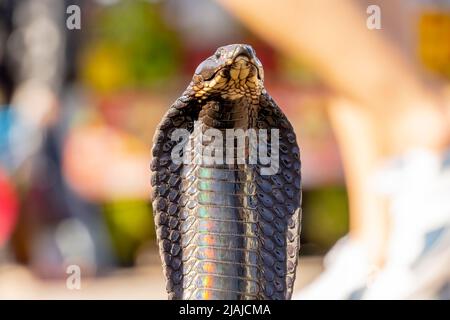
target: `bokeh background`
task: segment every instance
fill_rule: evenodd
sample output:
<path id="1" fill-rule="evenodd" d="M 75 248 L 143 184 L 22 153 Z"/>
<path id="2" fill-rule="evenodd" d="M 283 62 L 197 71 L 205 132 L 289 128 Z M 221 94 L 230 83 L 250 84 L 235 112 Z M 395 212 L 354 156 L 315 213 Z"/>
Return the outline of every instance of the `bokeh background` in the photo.
<path id="1" fill-rule="evenodd" d="M 304 202 L 301 266 L 297 287 L 302 287 L 321 271 L 321 256 L 348 231 L 348 203 L 339 153 L 325 111 L 328 90 L 309 66 L 286 57 L 250 32 L 216 2 L 205 0 L 135 0 L 61 1 L 51 0 L 0 0 L 0 298 L 165 298 L 164 281 L 156 246 L 150 195 L 150 151 L 154 129 L 168 107 L 186 87 L 197 64 L 212 53 L 219 46 L 230 43 L 248 43 L 254 47 L 265 68 L 266 87 L 294 125 L 302 151 Z M 432 1 L 410 1 L 392 33 L 421 66 L 448 78 L 450 74 L 450 20 L 439 19 L 439 12 L 449 10 Z M 80 264 L 82 272 L 82 290 L 66 290 L 66 266 Z M 76 3 L 81 9 L 81 30 L 68 30 L 66 7 Z"/>

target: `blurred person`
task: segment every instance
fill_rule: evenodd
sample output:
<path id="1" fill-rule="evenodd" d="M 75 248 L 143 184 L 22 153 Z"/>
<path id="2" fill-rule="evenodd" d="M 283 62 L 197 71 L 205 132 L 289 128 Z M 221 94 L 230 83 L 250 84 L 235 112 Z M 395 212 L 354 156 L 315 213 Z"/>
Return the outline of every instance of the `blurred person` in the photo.
<path id="1" fill-rule="evenodd" d="M 450 187 L 450 162 L 445 150 L 449 149 L 450 99 L 442 94 L 441 90 L 425 82 L 407 55 L 387 39 L 381 30 L 369 30 L 366 26 L 366 2 L 327 0 L 288 0 L 281 3 L 265 0 L 219 0 L 219 2 L 258 35 L 283 52 L 297 59 L 306 58 L 336 94 L 329 102 L 329 114 L 342 155 L 349 195 L 351 224 L 349 235 L 338 242 L 325 259 L 325 272 L 312 284 L 297 295 L 300 299 L 322 298 L 337 299 L 384 298 L 443 298 L 450 279 L 448 267 L 450 260 L 450 204 L 448 198 Z M 382 11 L 401 16 L 401 1 L 372 1 L 382 7 Z"/>
<path id="2" fill-rule="evenodd" d="M 14 178 L 12 183 L 20 185 L 20 213 L 11 243 L 16 261 L 30 265 L 37 274 L 46 277 L 66 276 L 66 266 L 74 263 L 83 266 L 85 274 L 94 273 L 114 264 L 111 254 L 109 240 L 97 205 L 86 200 L 79 196 L 67 185 L 62 170 L 61 150 L 64 143 L 66 124 L 63 117 L 67 115 L 63 93 L 67 87 L 67 78 L 70 74 L 69 66 L 74 52 L 67 53 L 68 47 L 73 44 L 65 26 L 65 1 L 44 0 L 40 1 L 24 0 L 5 0 L 0 3 L 1 19 L 5 25 L 3 70 L 8 71 L 1 77 L 10 81 L 10 89 L 6 97 L 8 105 L 5 109 L 8 125 L 2 132 L 3 144 L 0 144 L 0 162 Z"/>

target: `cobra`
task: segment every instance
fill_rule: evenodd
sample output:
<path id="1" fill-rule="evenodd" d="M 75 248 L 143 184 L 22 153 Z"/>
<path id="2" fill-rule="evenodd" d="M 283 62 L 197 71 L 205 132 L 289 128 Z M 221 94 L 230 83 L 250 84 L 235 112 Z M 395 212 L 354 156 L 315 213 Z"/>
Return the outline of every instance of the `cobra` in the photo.
<path id="1" fill-rule="evenodd" d="M 151 168 L 152 199 L 157 237 L 169 299 L 220 299 L 235 300 L 290 299 L 293 288 L 300 245 L 301 205 L 301 173 L 300 152 L 292 125 L 265 89 L 263 67 L 252 47 L 245 44 L 233 44 L 218 48 L 216 52 L 197 67 L 191 82 L 183 93 L 170 107 L 155 131 Z M 269 153 L 279 156 L 279 167 L 271 174 L 261 174 L 265 164 L 259 162 L 206 163 L 201 161 L 182 162 L 173 160 L 172 152 L 177 143 L 172 138 L 174 131 L 180 129 L 188 130 L 187 143 L 194 143 L 198 134 L 213 129 L 224 132 L 228 129 L 266 131 Z M 180 154 L 194 159 L 198 156 L 196 147 L 181 149 Z M 277 149 L 272 144 L 272 129 L 277 129 Z M 241 151 L 245 155 L 249 154 L 250 142 L 248 138 Z"/>

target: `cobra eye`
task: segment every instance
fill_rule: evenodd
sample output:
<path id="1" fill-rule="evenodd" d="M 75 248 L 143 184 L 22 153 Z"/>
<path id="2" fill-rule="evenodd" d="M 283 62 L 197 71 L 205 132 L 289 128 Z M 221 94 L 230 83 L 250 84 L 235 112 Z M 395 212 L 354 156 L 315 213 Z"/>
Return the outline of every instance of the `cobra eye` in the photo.
<path id="1" fill-rule="evenodd" d="M 215 55 L 216 59 L 219 59 L 221 56 L 221 50 L 220 50 L 216 52 Z"/>
<path id="2" fill-rule="evenodd" d="M 204 80 L 208 80 L 212 78 L 216 72 L 217 62 L 213 60 L 215 59 L 209 58 L 208 59 L 202 62 L 197 68 L 194 74 L 198 74 L 202 76 Z"/>

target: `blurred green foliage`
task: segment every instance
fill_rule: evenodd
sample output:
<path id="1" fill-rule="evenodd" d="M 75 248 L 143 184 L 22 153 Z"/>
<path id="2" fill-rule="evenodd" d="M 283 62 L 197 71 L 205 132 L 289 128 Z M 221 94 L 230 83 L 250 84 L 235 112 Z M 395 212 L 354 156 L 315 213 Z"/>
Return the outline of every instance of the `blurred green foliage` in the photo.
<path id="1" fill-rule="evenodd" d="M 308 190 L 303 192 L 303 212 L 302 237 L 306 243 L 313 243 L 319 251 L 323 252 L 330 248 L 337 240 L 348 232 L 348 225 L 349 221 L 348 210 L 347 192 L 343 186 L 325 186 L 317 189 Z M 318 252 L 310 252 L 317 254 Z"/>
<path id="2" fill-rule="evenodd" d="M 153 218 L 150 205 L 146 201 L 140 200 L 118 200 L 103 205 L 103 211 L 105 215 L 105 219 L 111 235 L 113 246 L 115 250 L 118 261 L 121 265 L 128 266 L 132 265 L 135 261 L 135 252 L 148 240 L 155 237 Z"/>
<path id="3" fill-rule="evenodd" d="M 93 33 L 84 53 L 82 63 L 84 80 L 96 89 L 103 90 L 114 90 L 126 87 L 135 87 L 163 85 L 174 76 L 179 69 L 182 58 L 180 41 L 176 33 L 165 22 L 161 16 L 161 4 L 138 0 L 134 1 L 126 0 L 97 12 L 97 17 L 92 20 L 94 25 L 91 29 Z"/>

